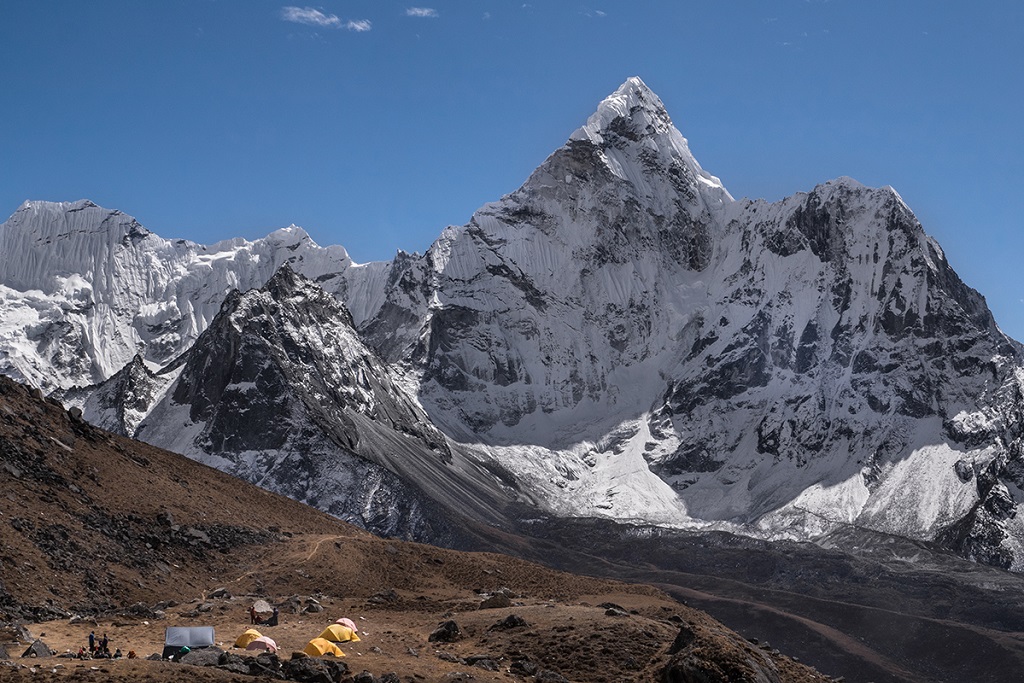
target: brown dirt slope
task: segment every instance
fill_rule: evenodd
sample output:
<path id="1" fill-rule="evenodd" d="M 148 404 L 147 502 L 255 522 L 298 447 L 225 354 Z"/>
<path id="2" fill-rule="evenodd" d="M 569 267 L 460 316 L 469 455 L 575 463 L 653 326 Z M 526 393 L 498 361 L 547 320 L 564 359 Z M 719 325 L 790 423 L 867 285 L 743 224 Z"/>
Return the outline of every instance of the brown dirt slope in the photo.
<path id="1" fill-rule="evenodd" d="M 363 640 L 344 645 L 349 672 L 396 673 L 394 680 L 613 681 L 813 681 L 827 678 L 779 653 L 749 642 L 698 611 L 687 608 L 655 588 L 571 575 L 499 554 L 459 552 L 376 537 L 291 500 L 267 492 L 182 457 L 97 430 L 26 387 L 0 377 L 0 618 L 11 627 L 0 638 L 12 659 L 0 663 L 0 680 L 154 681 L 254 680 L 239 674 L 163 661 L 127 660 L 22 659 L 18 655 L 37 637 L 59 654 L 85 646 L 89 631 L 109 636 L 111 645 L 144 657 L 161 650 L 165 626 L 212 625 L 224 650 L 249 626 L 248 606 L 259 596 L 281 607 L 281 624 L 263 630 L 278 641 L 284 660 L 340 616 L 350 616 L 361 626 Z M 455 621 L 461 635 L 452 642 L 431 642 L 428 637 L 440 622 Z M 483 600 L 502 594 L 498 607 L 481 609 Z"/>

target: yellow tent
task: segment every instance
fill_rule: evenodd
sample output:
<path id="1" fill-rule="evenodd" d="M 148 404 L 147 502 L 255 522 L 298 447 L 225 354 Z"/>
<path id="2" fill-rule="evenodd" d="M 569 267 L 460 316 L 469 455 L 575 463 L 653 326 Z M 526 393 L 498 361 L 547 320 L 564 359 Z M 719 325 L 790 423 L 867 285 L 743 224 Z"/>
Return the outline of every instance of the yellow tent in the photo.
<path id="1" fill-rule="evenodd" d="M 329 641 L 340 642 L 359 641 L 360 639 L 352 629 L 340 624 L 332 624 L 323 630 L 318 637 Z"/>
<path id="2" fill-rule="evenodd" d="M 334 643 L 322 638 L 315 638 L 306 645 L 303 652 L 312 657 L 318 657 L 326 655 L 332 655 L 338 657 L 344 657 L 345 655 Z"/>
<path id="3" fill-rule="evenodd" d="M 240 648 L 245 648 L 254 640 L 261 637 L 261 633 L 254 629 L 248 629 L 241 635 L 238 638 L 235 642 L 234 646 Z"/>

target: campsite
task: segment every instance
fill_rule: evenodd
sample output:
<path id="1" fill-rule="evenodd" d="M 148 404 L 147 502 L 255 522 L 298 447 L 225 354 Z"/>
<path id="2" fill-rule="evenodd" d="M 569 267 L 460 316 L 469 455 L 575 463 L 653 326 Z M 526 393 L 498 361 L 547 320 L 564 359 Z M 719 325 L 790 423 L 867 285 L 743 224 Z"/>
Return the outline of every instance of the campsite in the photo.
<path id="1" fill-rule="evenodd" d="M 335 681 L 442 681 L 461 680 L 615 682 L 661 680 L 672 671 L 718 671 L 720 680 L 745 680 L 766 669 L 796 683 L 829 680 L 763 642 L 753 642 L 653 587 L 569 574 L 495 552 L 465 552 L 375 536 L 301 504 L 248 485 L 194 461 L 98 430 L 71 417 L 57 402 L 38 398 L 27 388 L 0 377 L 0 445 L 6 460 L 0 471 L 0 531 L 2 535 L 0 628 L 0 681 L 250 681 L 254 678 L 219 668 L 181 664 L 161 658 L 168 628 L 212 627 L 217 648 L 246 658 L 253 652 L 231 646 L 251 627 L 276 641 L 279 660 L 288 661 L 342 617 L 353 621 L 361 640 L 341 644 L 345 657 L 305 658 L 344 663 L 348 673 Z M 77 659 L 61 657 L 86 646 L 89 632 L 108 635 L 111 648 L 137 652 L 138 659 Z M 260 598 L 279 610 L 278 626 L 253 625 L 250 610 Z M 19 657 L 38 638 L 57 656 Z M 488 529 L 495 542 L 518 542 Z"/>
<path id="2" fill-rule="evenodd" d="M 219 598 L 201 598 L 166 609 L 162 619 L 130 619 L 120 616 L 80 621 L 56 620 L 31 626 L 29 630 L 57 652 L 76 651 L 91 629 L 102 628 L 122 650 L 135 649 L 140 660 L 78 660 L 53 657 L 31 661 L 35 675 L 26 669 L 2 670 L 5 680 L 196 680 L 254 680 L 228 671 L 145 659 L 164 650 L 165 629 L 171 624 L 204 624 L 216 633 L 214 647 L 237 655 L 255 657 L 257 653 L 235 646 L 236 640 L 251 628 L 272 637 L 278 645 L 278 657 L 288 660 L 345 613 L 357 621 L 359 640 L 339 644 L 345 655 L 341 660 L 353 676 L 366 671 L 376 680 L 440 681 L 447 680 L 533 681 L 541 671 L 570 673 L 570 677 L 549 680 L 593 681 L 656 680 L 651 666 L 663 663 L 662 653 L 678 635 L 680 620 L 700 634 L 718 638 L 726 631 L 702 614 L 679 605 L 653 589 L 582 580 L 580 587 L 606 589 L 600 594 L 581 594 L 559 581 L 557 594 L 517 595 L 507 608 L 480 609 L 488 595 L 451 586 L 425 591 L 387 591 L 359 598 L 338 598 L 321 594 L 285 598 L 298 612 L 283 612 L 279 626 L 266 629 L 248 625 L 251 596 L 221 594 Z M 735 637 L 716 656 L 741 659 L 751 653 L 778 659 L 780 668 L 804 671 L 803 666 Z M 460 634 L 454 642 L 430 641 L 431 634 L 446 620 L 456 621 Z M 502 577 L 496 568 L 480 575 L 503 578 L 520 588 L 513 575 Z M 828 680 L 808 676 L 800 680 Z"/>

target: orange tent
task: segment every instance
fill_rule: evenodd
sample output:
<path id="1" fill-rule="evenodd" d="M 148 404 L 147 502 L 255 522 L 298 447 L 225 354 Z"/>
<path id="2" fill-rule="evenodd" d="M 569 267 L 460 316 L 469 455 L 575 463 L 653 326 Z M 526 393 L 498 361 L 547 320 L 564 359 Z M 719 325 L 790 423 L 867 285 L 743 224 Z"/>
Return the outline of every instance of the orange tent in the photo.
<path id="1" fill-rule="evenodd" d="M 323 630 L 318 637 L 333 642 L 340 642 L 359 641 L 360 639 L 351 628 L 338 624 L 332 624 Z"/>
<path id="2" fill-rule="evenodd" d="M 344 657 L 345 655 L 334 643 L 322 638 L 313 638 L 306 646 L 303 650 L 304 653 L 312 657 L 319 657 L 327 655 L 332 655 L 338 657 Z"/>
<path id="3" fill-rule="evenodd" d="M 240 648 L 244 648 L 255 639 L 260 638 L 262 634 L 258 631 L 254 629 L 249 629 L 242 633 L 235 642 L 234 646 Z"/>

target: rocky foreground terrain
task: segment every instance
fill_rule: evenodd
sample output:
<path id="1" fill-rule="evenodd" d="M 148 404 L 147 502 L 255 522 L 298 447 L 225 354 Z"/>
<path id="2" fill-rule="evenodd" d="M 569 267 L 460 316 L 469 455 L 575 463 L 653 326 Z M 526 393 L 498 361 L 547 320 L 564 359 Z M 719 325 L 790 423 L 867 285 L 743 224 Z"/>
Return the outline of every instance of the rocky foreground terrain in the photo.
<path id="1" fill-rule="evenodd" d="M 830 678 L 763 643 L 750 641 L 653 587 L 571 575 L 497 553 L 467 553 L 378 538 L 294 501 L 267 492 L 182 457 L 99 430 L 33 390 L 0 377 L 0 618 L 5 624 L 0 641 L 8 657 L 0 663 L 0 679 L 7 681 L 248 681 L 256 658 L 230 646 L 249 625 L 248 606 L 259 597 L 281 607 L 280 625 L 263 629 L 280 644 L 279 659 L 263 658 L 260 664 L 275 676 L 307 681 L 438 681 L 461 680 L 553 681 L 824 681 Z M 165 626 L 213 625 L 221 654 L 196 659 L 203 667 L 146 658 L 161 651 Z M 322 628 L 344 615 L 357 621 L 363 639 L 343 646 L 346 658 L 320 660 L 293 658 Z M 138 652 L 139 660 L 82 660 L 60 657 L 85 645 L 90 631 L 108 636 L 112 647 Z M 37 638 L 56 654 L 42 658 L 20 657 Z M 480 545 L 490 543 L 480 528 Z"/>

